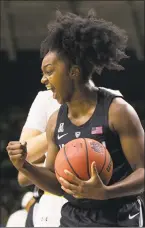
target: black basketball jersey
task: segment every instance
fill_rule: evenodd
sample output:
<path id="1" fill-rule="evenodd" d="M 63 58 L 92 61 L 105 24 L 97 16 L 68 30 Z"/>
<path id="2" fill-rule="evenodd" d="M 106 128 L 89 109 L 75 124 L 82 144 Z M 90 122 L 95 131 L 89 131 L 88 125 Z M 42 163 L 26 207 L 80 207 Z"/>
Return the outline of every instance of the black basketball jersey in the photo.
<path id="1" fill-rule="evenodd" d="M 130 166 L 123 153 L 119 137 L 116 133 L 110 130 L 108 120 L 108 113 L 110 105 L 114 98 L 119 97 L 123 97 L 120 95 L 122 94 L 118 95 L 104 88 L 98 88 L 98 97 L 96 102 L 97 104 L 94 112 L 90 119 L 84 124 L 80 126 L 75 125 L 69 120 L 68 115 L 68 108 L 66 104 L 62 105 L 60 108 L 58 115 L 56 127 L 54 136 L 56 144 L 61 149 L 65 144 L 74 139 L 79 138 L 90 138 L 98 141 L 104 145 L 108 150 L 112 158 L 113 162 L 113 174 L 109 184 L 110 185 L 123 179 L 131 174 L 132 170 Z M 86 203 L 88 208 L 88 202 L 91 207 L 94 203 L 98 205 L 98 200 L 91 200 L 77 199 L 65 193 L 64 197 L 74 204 L 78 205 L 83 204 L 84 207 Z M 99 202 L 99 204 L 103 201 Z"/>

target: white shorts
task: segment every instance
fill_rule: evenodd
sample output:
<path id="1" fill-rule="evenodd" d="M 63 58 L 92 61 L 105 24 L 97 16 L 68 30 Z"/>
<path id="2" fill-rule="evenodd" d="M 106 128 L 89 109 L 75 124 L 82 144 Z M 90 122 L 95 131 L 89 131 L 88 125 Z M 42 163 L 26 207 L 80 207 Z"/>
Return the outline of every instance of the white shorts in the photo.
<path id="1" fill-rule="evenodd" d="M 36 216 L 34 220 L 34 227 L 58 227 L 60 224 L 61 210 L 62 206 L 68 201 L 65 198 L 54 195 L 48 193 L 47 195 L 46 193 L 41 196 L 37 209 L 37 213 L 34 215 Z"/>

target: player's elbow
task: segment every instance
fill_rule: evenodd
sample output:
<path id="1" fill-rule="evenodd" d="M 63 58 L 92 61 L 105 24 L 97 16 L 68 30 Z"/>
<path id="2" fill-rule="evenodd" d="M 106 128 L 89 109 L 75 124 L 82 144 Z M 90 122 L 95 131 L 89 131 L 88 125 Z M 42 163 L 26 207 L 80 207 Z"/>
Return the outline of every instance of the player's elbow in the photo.
<path id="1" fill-rule="evenodd" d="M 23 187 L 28 186 L 32 184 L 30 180 L 25 176 L 21 173 L 19 171 L 17 179 L 20 186 Z"/>

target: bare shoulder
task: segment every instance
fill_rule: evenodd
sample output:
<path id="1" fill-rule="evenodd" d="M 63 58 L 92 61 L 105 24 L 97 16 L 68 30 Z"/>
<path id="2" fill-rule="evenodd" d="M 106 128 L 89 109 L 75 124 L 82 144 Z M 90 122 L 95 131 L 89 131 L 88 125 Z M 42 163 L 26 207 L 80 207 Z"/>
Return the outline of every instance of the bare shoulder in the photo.
<path id="1" fill-rule="evenodd" d="M 140 120 L 137 113 L 133 107 L 127 102 L 122 98 L 115 98 L 110 106 L 109 111 L 109 123 L 112 129 L 113 128 L 115 130 L 120 131 L 124 129 L 130 128 L 131 129 L 140 129 L 142 128 Z"/>
<path id="2" fill-rule="evenodd" d="M 110 106 L 109 112 L 112 114 L 116 115 L 114 116 L 118 115 L 122 115 L 126 113 L 131 113 L 129 112 L 133 113 L 131 112 L 136 112 L 132 106 L 122 98 L 120 97 L 118 97 L 114 99 Z"/>

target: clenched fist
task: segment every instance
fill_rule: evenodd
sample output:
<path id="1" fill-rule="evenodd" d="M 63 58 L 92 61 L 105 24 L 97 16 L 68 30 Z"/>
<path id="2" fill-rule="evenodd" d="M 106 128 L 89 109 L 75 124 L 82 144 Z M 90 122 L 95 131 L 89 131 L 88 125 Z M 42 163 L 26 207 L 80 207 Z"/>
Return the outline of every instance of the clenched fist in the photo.
<path id="1" fill-rule="evenodd" d="M 22 144 L 21 142 L 17 141 L 12 141 L 10 142 L 9 142 L 7 147 L 6 148 L 7 151 L 10 159 L 13 164 L 16 168 L 16 169 L 20 170 L 18 169 L 22 168 L 26 158 L 27 154 L 27 146 L 26 148 L 27 143 L 26 142 Z"/>

